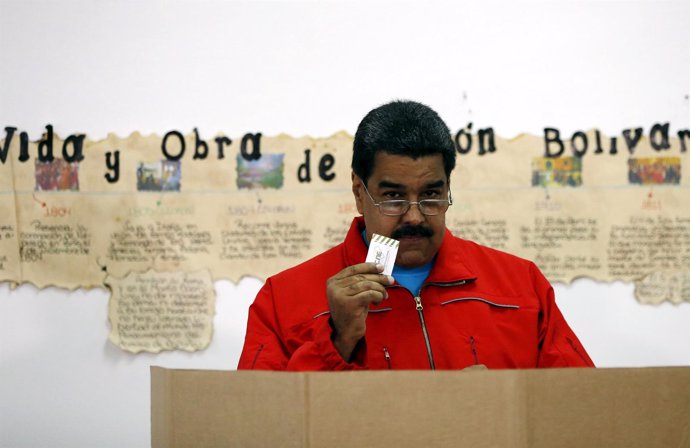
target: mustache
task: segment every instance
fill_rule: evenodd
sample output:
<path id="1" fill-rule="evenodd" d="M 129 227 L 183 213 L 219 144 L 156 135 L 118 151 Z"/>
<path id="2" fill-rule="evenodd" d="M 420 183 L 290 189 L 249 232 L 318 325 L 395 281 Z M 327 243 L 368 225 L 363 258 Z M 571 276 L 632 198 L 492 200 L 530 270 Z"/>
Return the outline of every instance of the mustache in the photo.
<path id="1" fill-rule="evenodd" d="M 404 226 L 397 229 L 392 233 L 391 238 L 395 239 L 399 239 L 403 237 L 410 236 L 414 236 L 429 237 L 433 236 L 434 232 L 430 228 L 422 226 Z"/>

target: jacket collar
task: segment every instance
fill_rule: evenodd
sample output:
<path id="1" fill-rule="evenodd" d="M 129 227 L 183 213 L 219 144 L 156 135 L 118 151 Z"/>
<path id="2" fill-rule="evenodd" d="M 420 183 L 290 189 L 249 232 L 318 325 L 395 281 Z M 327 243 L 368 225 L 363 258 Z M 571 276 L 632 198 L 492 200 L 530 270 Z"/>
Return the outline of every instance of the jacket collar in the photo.
<path id="1" fill-rule="evenodd" d="M 476 277 L 463 259 L 466 255 L 465 246 L 467 242 L 452 235 L 450 231 L 446 229 L 442 243 L 426 283 L 455 283 L 463 281 L 474 281 Z M 368 249 L 362 238 L 361 233 L 365 227 L 363 216 L 359 216 L 354 218 L 344 241 L 344 261 L 347 266 L 364 262 Z"/>

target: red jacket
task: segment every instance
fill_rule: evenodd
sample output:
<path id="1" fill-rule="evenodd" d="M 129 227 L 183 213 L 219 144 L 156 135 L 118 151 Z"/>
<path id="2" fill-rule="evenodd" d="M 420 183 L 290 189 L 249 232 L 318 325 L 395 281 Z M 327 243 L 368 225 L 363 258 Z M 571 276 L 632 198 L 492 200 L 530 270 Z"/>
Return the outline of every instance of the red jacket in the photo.
<path id="1" fill-rule="evenodd" d="M 355 219 L 343 243 L 301 264 L 269 278 L 250 307 L 246 339 L 237 369 L 306 370 L 387 369 L 460 369 L 476 364 L 483 364 L 490 368 L 516 368 L 593 366 L 592 361 L 556 306 L 552 287 L 532 262 L 455 237 L 447 230 L 432 269 L 417 299 L 406 289 L 396 284 L 387 288 L 389 297 L 379 305 L 371 305 L 367 320 L 365 337 L 356 348 L 351 363 L 344 361 L 332 343 L 326 292 L 326 280 L 347 266 L 363 262 L 366 258 L 367 248 L 361 236 L 364 224 L 362 217 Z"/>

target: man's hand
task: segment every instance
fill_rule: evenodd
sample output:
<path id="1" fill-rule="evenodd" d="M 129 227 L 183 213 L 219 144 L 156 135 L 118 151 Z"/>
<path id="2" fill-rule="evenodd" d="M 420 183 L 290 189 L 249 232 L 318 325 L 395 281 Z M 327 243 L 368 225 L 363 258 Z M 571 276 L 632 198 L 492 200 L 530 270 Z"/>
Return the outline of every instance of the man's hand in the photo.
<path id="1" fill-rule="evenodd" d="M 335 330 L 334 345 L 344 360 L 349 361 L 357 342 L 365 335 L 366 327 L 366 320 L 370 304 L 378 304 L 387 297 L 385 286 L 394 284 L 393 277 L 382 274 L 383 266 L 372 263 L 362 263 L 347 267 L 332 277 L 327 282 L 327 294 L 331 317 Z"/>

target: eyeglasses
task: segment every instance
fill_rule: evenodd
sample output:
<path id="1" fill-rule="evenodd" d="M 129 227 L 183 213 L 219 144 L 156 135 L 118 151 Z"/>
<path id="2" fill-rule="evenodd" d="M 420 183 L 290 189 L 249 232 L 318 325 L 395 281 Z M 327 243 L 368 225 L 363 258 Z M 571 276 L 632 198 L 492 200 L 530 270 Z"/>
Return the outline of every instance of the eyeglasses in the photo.
<path id="1" fill-rule="evenodd" d="M 450 191 L 448 193 L 448 199 L 424 199 L 420 201 L 396 200 L 389 200 L 376 202 L 369 192 L 364 181 L 360 179 L 365 190 L 372 202 L 374 206 L 378 207 L 379 211 L 384 215 L 389 216 L 396 216 L 405 215 L 412 205 L 417 205 L 421 213 L 427 216 L 433 216 L 445 212 L 452 203 L 452 197 Z"/>

